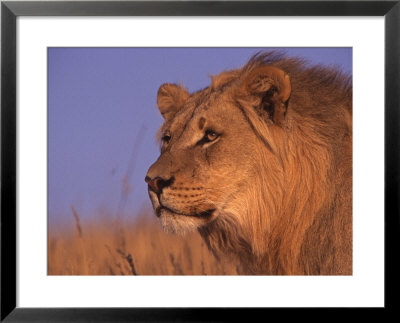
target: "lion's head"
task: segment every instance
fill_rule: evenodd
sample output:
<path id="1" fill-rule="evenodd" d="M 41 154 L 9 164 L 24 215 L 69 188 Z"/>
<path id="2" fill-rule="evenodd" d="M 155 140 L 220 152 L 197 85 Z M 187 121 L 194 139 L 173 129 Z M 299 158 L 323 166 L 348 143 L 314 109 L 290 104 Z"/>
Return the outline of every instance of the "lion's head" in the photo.
<path id="1" fill-rule="evenodd" d="M 230 254 L 236 256 L 254 272 L 291 274 L 296 273 L 346 272 L 351 271 L 351 250 L 344 250 L 351 240 L 351 82 L 336 70 L 317 67 L 308 68 L 302 61 L 271 53 L 254 56 L 243 68 L 225 72 L 213 78 L 209 87 L 191 94 L 181 86 L 166 83 L 159 88 L 157 101 L 158 107 L 165 120 L 159 132 L 162 145 L 160 158 L 150 167 L 146 177 L 151 201 L 165 231 L 181 233 L 197 229 L 215 254 Z M 323 260 L 323 252 L 331 253 L 330 260 Z M 332 263 L 332 257 L 340 255 L 340 263 Z M 319 243 L 324 251 L 315 250 L 315 243 Z M 343 240 L 337 230 L 342 230 Z"/>

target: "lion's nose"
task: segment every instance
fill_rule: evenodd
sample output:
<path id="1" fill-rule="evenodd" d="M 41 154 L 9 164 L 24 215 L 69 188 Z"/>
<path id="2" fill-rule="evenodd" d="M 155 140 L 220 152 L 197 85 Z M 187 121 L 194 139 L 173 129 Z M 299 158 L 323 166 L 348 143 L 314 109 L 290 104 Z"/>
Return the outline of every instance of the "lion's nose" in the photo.
<path id="1" fill-rule="evenodd" d="M 151 190 L 153 190 L 155 193 L 160 194 L 163 188 L 164 188 L 172 184 L 173 180 L 173 176 L 171 179 L 167 180 L 164 179 L 158 176 L 154 178 L 153 179 L 146 175 L 145 180 Z"/>

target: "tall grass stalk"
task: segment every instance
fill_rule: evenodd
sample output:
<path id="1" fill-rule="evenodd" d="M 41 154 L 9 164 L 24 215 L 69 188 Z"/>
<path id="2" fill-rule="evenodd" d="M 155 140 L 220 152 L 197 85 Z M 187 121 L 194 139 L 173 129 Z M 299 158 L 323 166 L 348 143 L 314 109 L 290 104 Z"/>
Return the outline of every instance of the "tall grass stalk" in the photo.
<path id="1" fill-rule="evenodd" d="M 69 206 L 71 207 L 72 213 L 75 220 L 75 224 L 76 230 L 78 234 L 78 238 L 80 247 L 80 251 L 82 258 L 83 275 L 88 275 L 89 273 L 89 269 L 86 252 L 85 247 L 84 238 L 79 216 L 74 206 L 73 205 Z"/>

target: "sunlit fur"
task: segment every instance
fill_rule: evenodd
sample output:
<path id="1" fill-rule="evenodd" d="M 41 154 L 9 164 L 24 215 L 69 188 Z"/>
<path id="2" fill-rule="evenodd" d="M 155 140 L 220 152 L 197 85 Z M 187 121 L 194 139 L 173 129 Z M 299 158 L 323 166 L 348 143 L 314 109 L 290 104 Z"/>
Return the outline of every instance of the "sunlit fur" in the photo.
<path id="1" fill-rule="evenodd" d="M 184 149 L 173 148 L 173 142 L 168 151 L 169 157 L 160 158 L 151 171 L 159 170 L 168 163 L 183 164 L 182 159 L 193 160 L 193 176 L 189 177 L 187 169 L 180 175 L 178 170 L 188 168 L 183 166 L 174 169 L 173 173 L 177 180 L 190 187 L 200 184 L 205 187 L 201 202 L 191 204 L 191 208 L 202 210 L 211 205 L 218 211 L 208 220 L 191 217 L 170 215 L 160 218 L 167 230 L 181 233 L 186 230 L 197 229 L 216 256 L 226 256 L 236 258 L 244 273 L 253 274 L 288 275 L 352 275 L 352 91 L 351 78 L 334 68 L 308 65 L 300 59 L 290 58 L 278 53 L 257 54 L 241 69 L 225 72 L 213 77 L 211 86 L 188 97 L 187 92 L 183 92 L 186 102 L 171 108 L 170 115 L 161 129 L 161 133 L 179 118 L 179 124 L 192 126 L 189 119 L 196 117 L 196 109 L 201 110 L 202 102 L 222 110 L 227 114 L 235 116 L 243 125 L 239 140 L 228 143 L 223 141 L 209 151 L 210 164 L 202 163 L 200 157 L 185 154 Z M 278 125 L 259 112 L 260 98 L 246 91 L 244 84 L 253 71 L 262 66 L 276 66 L 290 76 L 291 92 L 284 118 Z M 245 115 L 253 127 L 245 126 L 246 120 L 240 115 Z M 226 121 L 224 128 L 234 126 L 232 122 Z M 242 168 L 242 173 L 237 170 L 237 164 Z M 181 140 L 175 144 L 184 147 Z"/>

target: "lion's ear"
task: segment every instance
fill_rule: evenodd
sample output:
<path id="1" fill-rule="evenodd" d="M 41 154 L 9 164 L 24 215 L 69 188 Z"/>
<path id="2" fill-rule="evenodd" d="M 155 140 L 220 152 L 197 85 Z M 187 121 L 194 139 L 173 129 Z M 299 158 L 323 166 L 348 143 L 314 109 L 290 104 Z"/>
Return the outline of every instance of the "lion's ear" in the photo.
<path id="1" fill-rule="evenodd" d="M 288 102 L 291 92 L 291 84 L 289 76 L 282 70 L 276 67 L 270 66 L 262 66 L 255 69 L 248 75 L 243 84 L 244 84 L 245 90 L 250 96 L 258 98 L 257 103 L 257 108 L 259 113 L 265 115 L 266 113 L 272 121 L 277 124 L 281 124 L 284 118 L 286 111 Z"/>
<path id="2" fill-rule="evenodd" d="M 166 83 L 159 88 L 157 98 L 157 104 L 159 109 L 165 120 L 172 118 L 179 109 L 184 105 L 185 101 L 189 98 L 189 94 L 186 89 L 180 86 L 174 84 Z"/>

